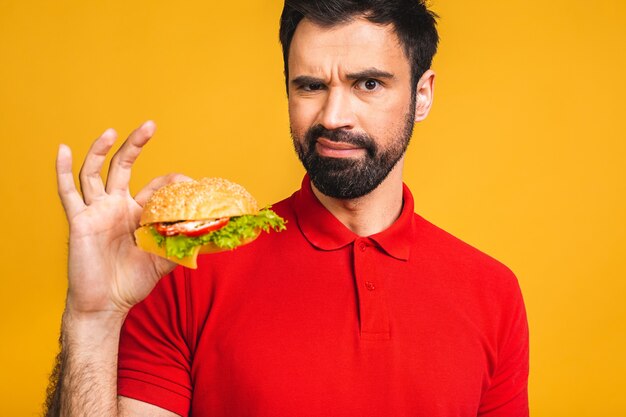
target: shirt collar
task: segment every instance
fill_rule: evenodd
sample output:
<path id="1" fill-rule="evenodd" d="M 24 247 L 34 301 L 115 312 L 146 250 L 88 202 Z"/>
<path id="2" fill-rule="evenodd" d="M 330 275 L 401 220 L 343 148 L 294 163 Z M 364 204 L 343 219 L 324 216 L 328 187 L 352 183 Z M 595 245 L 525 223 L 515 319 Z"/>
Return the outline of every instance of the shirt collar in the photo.
<path id="1" fill-rule="evenodd" d="M 331 251 L 336 250 L 354 242 L 359 236 L 352 232 L 327 210 L 316 197 L 312 190 L 309 176 L 305 175 L 300 190 L 294 194 L 294 207 L 298 225 L 307 240 L 318 249 Z M 393 257 L 405 261 L 409 258 L 411 242 L 413 237 L 414 200 L 407 186 L 403 183 L 403 205 L 401 213 L 397 220 L 387 229 L 379 233 L 369 236 L 384 252 Z"/>

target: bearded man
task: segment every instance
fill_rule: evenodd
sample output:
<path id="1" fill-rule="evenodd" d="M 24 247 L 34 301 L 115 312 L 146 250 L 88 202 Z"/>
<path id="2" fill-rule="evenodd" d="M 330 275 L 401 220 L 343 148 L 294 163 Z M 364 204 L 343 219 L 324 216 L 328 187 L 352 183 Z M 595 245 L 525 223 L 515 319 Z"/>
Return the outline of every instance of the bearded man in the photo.
<path id="1" fill-rule="evenodd" d="M 113 158 L 106 186 L 98 176 L 116 135 L 109 129 L 94 143 L 85 160 L 80 177 L 83 194 L 78 193 L 72 180 L 70 150 L 61 146 L 57 162 L 59 190 L 70 224 L 69 290 L 64 318 L 57 388 L 49 400 L 49 415 L 130 416 L 353 416 L 504 417 L 527 416 L 528 338 L 525 310 L 516 278 L 506 267 L 414 214 L 413 196 L 401 180 L 405 154 L 414 124 L 426 118 L 432 103 L 435 74 L 430 68 L 438 43 L 435 15 L 419 0 L 286 0 L 280 27 L 293 145 L 307 172 L 300 190 L 273 207 L 290 225 L 285 233 L 266 235 L 238 250 L 200 257 L 198 270 L 184 269 L 136 249 L 132 237 L 143 204 L 154 189 L 177 179 L 174 175 L 156 179 L 133 200 L 127 191 L 131 165 L 156 128 L 149 121 L 133 132 Z"/>

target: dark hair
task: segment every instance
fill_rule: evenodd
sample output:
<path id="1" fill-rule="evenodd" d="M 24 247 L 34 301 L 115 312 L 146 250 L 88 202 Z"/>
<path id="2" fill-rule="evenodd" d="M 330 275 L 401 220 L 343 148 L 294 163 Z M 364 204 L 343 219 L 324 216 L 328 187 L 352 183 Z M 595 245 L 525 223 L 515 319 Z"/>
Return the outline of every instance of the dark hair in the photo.
<path id="1" fill-rule="evenodd" d="M 298 24 L 305 17 L 320 26 L 327 27 L 349 22 L 356 17 L 362 17 L 373 23 L 383 25 L 392 24 L 411 66 L 412 72 L 412 88 L 415 89 L 417 81 L 425 71 L 429 69 L 437 49 L 439 38 L 436 27 L 436 14 L 428 9 L 424 0 L 285 0 L 283 11 L 281 17 L 279 36 L 283 52 L 285 78 L 288 91 L 288 81 L 289 77 L 288 60 L 290 44 Z"/>

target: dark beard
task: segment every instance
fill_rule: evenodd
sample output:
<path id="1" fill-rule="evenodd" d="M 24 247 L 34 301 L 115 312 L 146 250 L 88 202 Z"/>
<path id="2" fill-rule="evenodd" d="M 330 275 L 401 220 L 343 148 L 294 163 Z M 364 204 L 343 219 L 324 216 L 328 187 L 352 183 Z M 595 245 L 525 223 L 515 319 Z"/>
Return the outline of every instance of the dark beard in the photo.
<path id="1" fill-rule="evenodd" d="M 381 149 L 371 137 L 365 134 L 353 133 L 347 130 L 328 130 L 319 124 L 312 127 L 305 134 L 304 141 L 300 141 L 292 134 L 295 149 L 312 182 L 319 191 L 330 197 L 341 199 L 355 199 L 368 194 L 379 186 L 388 175 L 404 154 L 410 141 L 414 125 L 414 110 L 405 115 L 405 123 L 401 131 L 396 133 L 397 137 L 387 148 Z M 322 157 L 316 151 L 316 142 L 321 136 L 331 141 L 349 143 L 365 149 L 367 154 L 362 158 L 344 158 Z"/>

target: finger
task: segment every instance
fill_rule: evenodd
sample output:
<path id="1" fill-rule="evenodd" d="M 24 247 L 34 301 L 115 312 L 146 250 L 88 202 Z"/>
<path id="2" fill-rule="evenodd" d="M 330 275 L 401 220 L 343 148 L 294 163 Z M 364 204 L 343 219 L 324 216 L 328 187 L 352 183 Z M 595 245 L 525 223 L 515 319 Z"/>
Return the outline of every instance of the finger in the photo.
<path id="1" fill-rule="evenodd" d="M 85 205 L 79 193 L 76 188 L 72 171 L 72 156 L 70 148 L 68 146 L 61 144 L 58 151 L 56 162 L 57 184 L 58 192 L 68 220 L 84 209 Z"/>
<path id="2" fill-rule="evenodd" d="M 134 198 L 139 205 L 143 207 L 148 200 L 156 190 L 162 187 L 171 183 L 186 181 L 192 181 L 192 178 L 186 176 L 182 174 L 173 173 L 153 179 L 150 183 L 141 190 L 137 194 Z"/>
<path id="3" fill-rule="evenodd" d="M 138 128 L 130 134 L 128 138 L 115 154 L 111 162 L 107 179 L 106 191 L 109 193 L 116 192 L 128 192 L 132 165 L 140 154 L 143 147 L 154 134 L 156 128 L 155 123 L 149 120 L 144 123 Z"/>
<path id="4" fill-rule="evenodd" d="M 109 151 L 113 145 L 117 137 L 117 133 L 112 129 L 107 129 L 99 138 L 95 140 L 89 150 L 81 169 L 79 176 L 80 184 L 84 200 L 86 204 L 90 204 L 101 197 L 105 196 L 105 190 L 101 176 L 101 172 L 104 162 Z"/>

